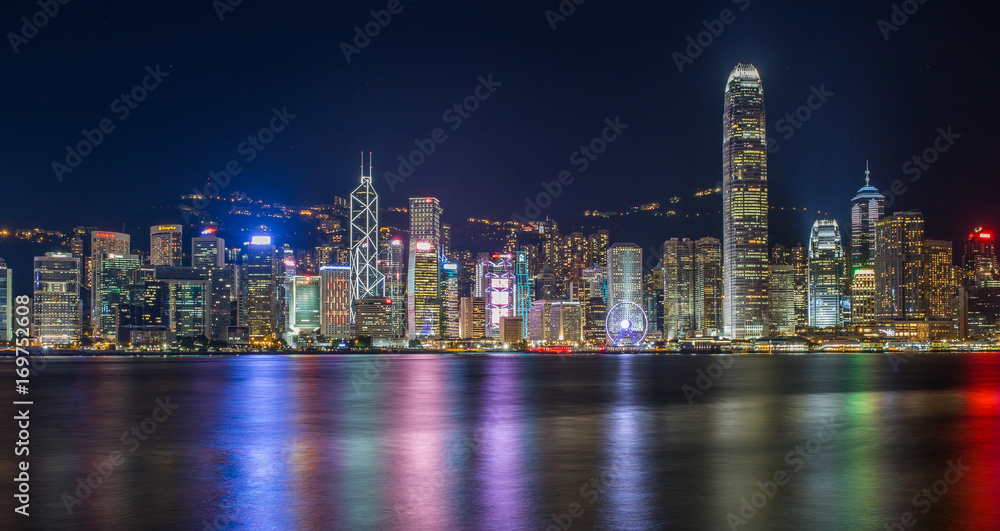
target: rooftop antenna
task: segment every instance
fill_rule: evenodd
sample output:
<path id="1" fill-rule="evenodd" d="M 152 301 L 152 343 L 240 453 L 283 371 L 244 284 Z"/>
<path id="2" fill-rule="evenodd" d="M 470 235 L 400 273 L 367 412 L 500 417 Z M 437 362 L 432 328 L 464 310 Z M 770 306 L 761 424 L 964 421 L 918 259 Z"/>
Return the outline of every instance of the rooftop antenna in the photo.
<path id="1" fill-rule="evenodd" d="M 373 175 L 372 170 L 372 152 L 369 152 L 369 178 Z"/>
<path id="2" fill-rule="evenodd" d="M 870 187 L 870 176 L 869 165 L 869 161 L 866 160 L 866 187 Z"/>

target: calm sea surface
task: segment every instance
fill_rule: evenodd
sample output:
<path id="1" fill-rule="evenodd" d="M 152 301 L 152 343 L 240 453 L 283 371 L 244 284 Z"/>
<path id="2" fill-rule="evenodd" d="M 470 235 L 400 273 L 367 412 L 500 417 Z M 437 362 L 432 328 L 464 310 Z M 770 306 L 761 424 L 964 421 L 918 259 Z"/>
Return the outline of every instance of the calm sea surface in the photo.
<path id="1" fill-rule="evenodd" d="M 13 515 L 12 480 L 19 459 L 8 449 L 0 458 L 3 493 L 0 529 L 345 529 L 481 530 L 684 529 L 798 530 L 817 529 L 1000 529 L 1000 354 L 920 354 L 908 359 L 869 354 L 786 356 L 578 356 L 574 357 L 425 355 L 280 356 L 53 359 L 30 383 L 31 519 Z M 13 365 L 8 358 L 0 366 L 9 379 L 0 409 L 4 447 L 14 445 Z"/>

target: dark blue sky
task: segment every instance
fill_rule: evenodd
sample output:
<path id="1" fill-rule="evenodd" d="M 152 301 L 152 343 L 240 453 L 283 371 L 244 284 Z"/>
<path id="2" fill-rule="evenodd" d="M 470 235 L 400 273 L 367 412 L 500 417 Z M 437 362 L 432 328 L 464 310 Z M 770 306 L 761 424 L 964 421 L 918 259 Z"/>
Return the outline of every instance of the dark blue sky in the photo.
<path id="1" fill-rule="evenodd" d="M 995 149 L 997 68 L 996 7 L 929 0 L 885 41 L 876 21 L 892 16 L 891 2 L 722 0 L 686 4 L 587 0 L 553 30 L 544 12 L 559 9 L 559 2 L 401 2 L 402 9 L 348 65 L 339 46 L 389 2 L 269 2 L 245 0 L 220 20 L 211 0 L 176 3 L 140 1 L 108 6 L 73 0 L 14 53 L 8 36 L 0 53 L 5 78 L 0 90 L 5 130 L 0 147 L 0 178 L 3 184 L 0 226 L 63 229 L 86 224 L 113 228 L 146 209 L 170 203 L 236 158 L 243 169 L 228 186 L 262 198 L 296 205 L 329 202 L 334 195 L 346 196 L 357 183 L 360 151 L 374 151 L 376 185 L 384 205 L 404 205 L 408 196 L 441 196 L 447 219 L 474 216 L 508 217 L 570 165 L 570 153 L 600 134 L 606 118 L 618 117 L 630 127 L 545 210 L 557 219 L 574 217 L 587 208 L 620 210 L 642 202 L 684 197 L 721 181 L 721 124 L 724 83 L 738 62 L 753 62 L 763 76 L 770 135 L 781 145 L 768 162 L 772 205 L 826 210 L 846 224 L 848 202 L 862 182 L 865 159 L 871 160 L 874 185 L 886 190 L 896 178 L 906 179 L 907 190 L 890 209 L 922 209 L 928 216 L 928 236 L 953 238 L 975 224 L 996 224 L 994 171 L 988 161 Z M 392 193 L 381 176 L 439 126 L 449 138 Z M 60 184 L 50 165 L 107 117 L 116 128 Z M 736 19 L 681 73 L 672 58 L 727 8 Z M 270 122 L 274 107 L 297 115 L 251 163 L 237 153 L 238 145 Z M 915 183 L 903 171 L 904 163 L 933 145 L 939 126 L 962 135 Z M 453 131 L 443 112 L 475 92 L 479 76 L 491 75 L 502 85 Z M 111 102 L 143 81 L 147 65 L 170 73 L 123 121 Z M 781 118 L 807 102 L 813 86 L 834 93 L 791 138 L 776 129 Z M 37 2 L 13 0 L 0 5 L 0 29 L 16 32 L 39 8 Z M 774 223 L 773 241 L 804 240 L 810 223 Z M 674 236 L 694 237 L 679 219 Z"/>

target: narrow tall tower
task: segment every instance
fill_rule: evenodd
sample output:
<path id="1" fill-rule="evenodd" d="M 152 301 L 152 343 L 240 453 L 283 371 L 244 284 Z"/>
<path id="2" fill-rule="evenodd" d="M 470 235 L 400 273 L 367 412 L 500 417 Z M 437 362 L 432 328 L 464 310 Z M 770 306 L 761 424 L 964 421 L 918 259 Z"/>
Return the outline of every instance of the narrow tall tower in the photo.
<path id="1" fill-rule="evenodd" d="M 371 153 L 369 153 L 369 175 L 364 174 L 364 158 L 362 152 L 361 183 L 351 194 L 350 218 L 351 220 L 350 235 L 351 314 L 353 323 L 355 314 L 354 309 L 358 299 L 384 296 L 385 278 L 378 270 L 377 263 L 379 250 L 378 241 L 379 226 L 378 217 L 378 197 L 372 185 Z"/>
<path id="2" fill-rule="evenodd" d="M 738 339 L 758 337 L 768 334 L 768 228 L 766 123 L 761 78 L 756 68 L 749 64 L 739 64 L 734 68 L 726 84 L 723 122 L 723 234 L 724 292 L 723 307 L 725 335 Z"/>
<path id="3" fill-rule="evenodd" d="M 865 186 L 860 189 L 852 200 L 851 215 L 852 226 L 851 239 L 851 268 L 872 267 L 875 257 L 875 223 L 884 216 L 885 198 L 876 188 L 870 185 L 870 172 L 866 162 Z"/>

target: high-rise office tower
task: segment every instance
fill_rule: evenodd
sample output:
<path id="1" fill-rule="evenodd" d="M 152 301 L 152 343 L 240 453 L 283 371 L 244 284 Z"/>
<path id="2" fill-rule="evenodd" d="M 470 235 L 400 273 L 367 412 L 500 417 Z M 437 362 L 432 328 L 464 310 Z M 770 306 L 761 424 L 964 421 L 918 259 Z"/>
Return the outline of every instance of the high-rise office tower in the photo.
<path id="1" fill-rule="evenodd" d="M 875 235 L 875 223 L 884 216 L 885 198 L 876 188 L 870 185 L 870 172 L 866 164 L 865 181 L 865 186 L 860 189 L 852 200 L 851 213 L 852 230 L 851 237 L 851 268 L 870 267 L 874 261 L 876 240 Z"/>
<path id="2" fill-rule="evenodd" d="M 603 268 L 607 267 L 606 259 L 607 257 L 607 250 L 610 244 L 609 237 L 609 230 L 602 229 L 587 237 L 588 243 L 590 247 L 590 255 L 593 261 L 593 265 L 597 265 Z"/>
<path id="3" fill-rule="evenodd" d="M 13 311 L 13 301 L 12 270 L 6 266 L 4 260 L 0 257 L 0 341 L 9 341 L 13 339 L 14 329 L 12 325 Z"/>
<path id="4" fill-rule="evenodd" d="M 246 321 L 249 331 L 251 342 L 257 344 L 270 344 L 276 340 L 278 313 L 278 271 L 276 250 L 269 237 L 255 237 L 247 249 L 247 258 L 244 267 L 245 282 L 242 283 L 243 293 L 246 309 Z"/>
<path id="5" fill-rule="evenodd" d="M 920 211 L 898 212 L 876 221 L 876 254 L 874 266 L 876 278 L 878 317 L 879 323 L 889 323 L 893 321 L 923 320 L 926 315 L 921 283 L 923 263 L 924 222 Z"/>
<path id="6" fill-rule="evenodd" d="M 129 234 L 112 232 L 91 231 L 90 253 L 85 273 L 86 280 L 85 284 L 89 292 L 89 310 L 88 315 L 91 325 L 96 324 L 97 294 L 100 288 L 95 274 L 99 269 L 101 257 L 108 254 L 121 255 L 127 255 L 131 254 Z"/>
<path id="7" fill-rule="evenodd" d="M 703 331 L 706 335 L 713 336 L 721 332 L 723 317 L 723 285 L 722 248 L 721 243 L 717 238 L 707 237 L 695 241 L 695 324 L 697 329 Z"/>
<path id="8" fill-rule="evenodd" d="M 560 343 L 577 342 L 582 340 L 582 316 L 581 307 L 578 302 L 564 301 L 551 301 L 549 308 L 549 340 Z"/>
<path id="9" fill-rule="evenodd" d="M 411 242 L 424 242 L 432 245 L 441 252 L 442 234 L 441 216 L 443 211 L 438 198 L 426 197 L 409 198 L 409 218 L 410 222 L 409 237 Z"/>
<path id="10" fill-rule="evenodd" d="M 925 299 L 924 305 L 927 319 L 937 321 L 949 321 L 956 318 L 956 307 L 958 286 L 953 264 L 952 245 L 950 241 L 932 240 L 925 240 L 923 248 L 923 285 L 922 289 Z"/>
<path id="11" fill-rule="evenodd" d="M 963 243 L 963 253 L 961 263 L 963 270 L 970 274 L 978 285 L 983 285 L 985 279 L 991 278 L 998 267 L 993 233 L 977 226 Z"/>
<path id="12" fill-rule="evenodd" d="M 761 78 L 756 68 L 749 64 L 739 64 L 732 71 L 726 84 L 723 126 L 723 207 L 724 327 L 726 335 L 738 339 L 760 337 L 768 332 L 767 317 L 769 298 L 767 292 L 768 254 L 768 210 L 767 151 L 765 110 Z"/>
<path id="13" fill-rule="evenodd" d="M 186 267 L 164 266 L 155 266 L 154 271 L 154 281 L 166 286 L 166 291 L 167 337 L 171 340 L 184 337 L 210 336 L 211 331 L 210 284 L 208 270 Z"/>
<path id="14" fill-rule="evenodd" d="M 607 282 L 607 267 L 598 264 L 583 270 L 581 283 L 580 298 L 584 322 L 584 336 L 586 340 L 598 343 L 603 342 L 606 335 L 605 322 L 607 308 L 606 304 Z M 607 262 L 606 250 L 602 261 Z"/>
<path id="15" fill-rule="evenodd" d="M 664 291 L 665 280 L 663 263 L 662 262 L 656 266 L 646 275 L 645 282 L 645 308 L 648 318 L 648 332 L 664 332 L 665 315 Z M 586 310 L 586 302 L 581 300 L 581 307 L 585 316 Z"/>
<path id="16" fill-rule="evenodd" d="M 191 267 L 204 269 L 214 267 L 223 267 L 225 260 L 225 240 L 216 236 L 212 233 L 204 234 L 198 237 L 192 238 Z M 153 264 L 156 265 L 166 265 L 164 264 Z"/>
<path id="17" fill-rule="evenodd" d="M 632 302 L 641 306 L 643 293 L 642 270 L 642 248 L 633 243 L 616 243 L 609 248 L 607 255 L 608 270 L 607 283 L 607 296 L 609 309 L 620 303 L 627 302 Z"/>
<path id="18" fill-rule="evenodd" d="M 385 278 L 385 297 L 391 300 L 391 314 L 393 337 L 400 338 L 406 337 L 406 330 L 407 322 L 405 305 L 406 301 L 406 291 L 407 285 L 405 267 L 404 246 L 401 238 L 392 238 L 383 244 L 381 261 L 379 267 Z"/>
<path id="19" fill-rule="evenodd" d="M 224 339 L 227 335 L 229 327 L 236 324 L 233 319 L 236 308 L 236 296 L 239 292 L 238 280 L 235 264 L 225 264 L 221 267 L 193 268 L 207 271 L 208 277 L 209 301 L 209 331 L 207 335 L 210 339 L 219 340 Z"/>
<path id="20" fill-rule="evenodd" d="M 523 338 L 527 337 L 528 313 L 533 298 L 532 285 L 529 272 L 529 260 L 527 251 L 517 251 L 515 254 L 515 279 L 516 283 L 515 292 L 515 312 L 518 317 L 521 317 L 521 323 L 522 327 L 521 336 Z"/>
<path id="21" fill-rule="evenodd" d="M 407 303 L 408 331 L 409 339 L 437 337 L 440 333 L 441 313 L 439 258 L 438 249 L 428 242 L 416 241 L 411 244 L 411 252 L 409 257 L 408 278 Z"/>
<path id="22" fill-rule="evenodd" d="M 554 301 L 544 300 L 534 300 L 529 310 L 529 333 L 527 339 L 533 342 L 546 342 L 551 340 L 551 324 L 550 322 L 552 305 Z"/>
<path id="23" fill-rule="evenodd" d="M 843 314 L 845 307 L 845 259 L 839 226 L 835 220 L 816 220 L 812 228 L 809 245 L 809 271 L 808 275 L 809 295 L 809 326 L 819 328 L 840 328 L 843 324 Z"/>
<path id="24" fill-rule="evenodd" d="M 772 249 L 771 265 L 791 265 L 794 270 L 796 328 L 804 328 L 808 325 L 808 254 L 805 247 L 799 246 L 788 248 L 776 243 Z"/>
<path id="25" fill-rule="evenodd" d="M 664 326 L 663 335 L 666 340 L 684 337 L 686 332 L 696 328 L 695 318 L 696 308 L 695 298 L 696 292 L 696 255 L 695 243 L 687 238 L 680 240 L 675 238 L 665 242 L 663 248 L 663 286 Z"/>
<path id="26" fill-rule="evenodd" d="M 133 278 L 133 274 L 141 265 L 141 258 L 137 255 L 127 255 L 105 254 L 96 262 L 100 264 L 95 277 L 98 288 L 96 295 L 97 306 L 95 310 L 96 319 L 94 323 L 95 338 L 115 343 L 119 325 L 118 318 L 120 305 L 130 305 L 129 288 Z"/>
<path id="27" fill-rule="evenodd" d="M 150 265 L 157 266 L 182 266 L 182 226 L 178 225 L 155 225 L 150 228 L 150 256 L 149 254 Z"/>
<path id="28" fill-rule="evenodd" d="M 850 298 L 851 304 L 851 326 L 855 332 L 864 335 L 874 335 L 877 319 L 877 308 L 876 299 L 877 295 L 875 271 L 872 267 L 855 267 L 852 273 Z"/>
<path id="29" fill-rule="evenodd" d="M 769 286 L 770 308 L 769 322 L 774 334 L 781 335 L 794 335 L 796 326 L 795 311 L 795 298 L 794 267 L 787 265 L 771 265 L 769 269 Z"/>
<path id="30" fill-rule="evenodd" d="M 484 278 L 483 282 L 487 316 L 486 333 L 488 337 L 495 338 L 499 337 L 499 326 L 501 317 L 516 315 L 516 298 L 515 294 L 516 282 L 513 258 L 512 254 L 493 254 L 484 259 L 485 263 L 483 265 Z"/>
<path id="31" fill-rule="evenodd" d="M 289 312 L 287 332 L 289 344 L 296 345 L 303 341 L 308 342 L 314 339 L 321 329 L 321 285 L 319 276 L 296 275 L 291 282 Z"/>
<path id="32" fill-rule="evenodd" d="M 461 297 L 459 311 L 459 335 L 460 339 L 477 339 L 485 336 L 485 300 L 479 297 Z"/>
<path id="33" fill-rule="evenodd" d="M 441 337 L 445 339 L 459 339 L 459 310 L 460 303 L 459 280 L 459 269 L 457 263 L 442 263 L 441 280 Z"/>
<path id="34" fill-rule="evenodd" d="M 72 257 L 70 253 L 48 252 L 44 257 L 34 257 L 33 318 L 34 328 L 33 333 L 42 346 L 68 346 L 77 344 L 80 340 L 82 329 L 81 315 L 82 309 L 79 293 L 79 259 Z"/>
<path id="35" fill-rule="evenodd" d="M 364 175 L 363 156 L 361 183 L 350 195 L 350 258 L 352 293 L 352 309 L 354 300 L 384 296 L 385 278 L 378 270 L 377 266 L 379 249 L 378 241 L 379 225 L 378 197 L 372 185 L 371 166 L 370 161 L 368 176 Z"/>
<path id="36" fill-rule="evenodd" d="M 320 267 L 320 333 L 329 340 L 349 339 L 350 335 L 350 268 L 346 266 L 327 265 Z"/>

